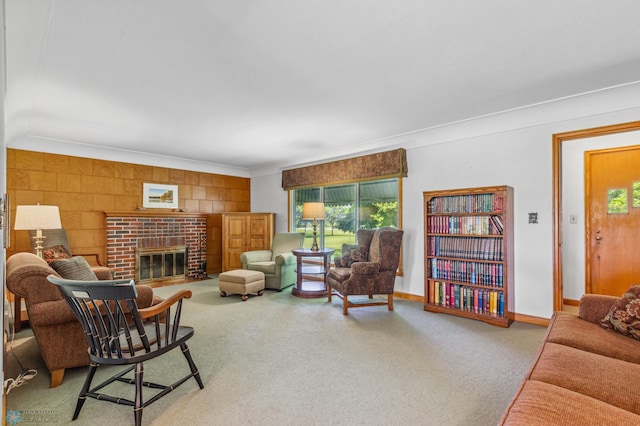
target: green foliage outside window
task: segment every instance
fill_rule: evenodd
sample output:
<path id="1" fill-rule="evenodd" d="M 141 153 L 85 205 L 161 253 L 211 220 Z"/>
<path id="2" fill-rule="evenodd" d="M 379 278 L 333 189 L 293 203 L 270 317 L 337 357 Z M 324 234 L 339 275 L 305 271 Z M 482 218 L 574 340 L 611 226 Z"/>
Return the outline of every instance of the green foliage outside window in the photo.
<path id="1" fill-rule="evenodd" d="M 608 213 L 612 214 L 619 213 L 628 213 L 627 189 L 622 189 L 612 189 L 608 191 Z"/>

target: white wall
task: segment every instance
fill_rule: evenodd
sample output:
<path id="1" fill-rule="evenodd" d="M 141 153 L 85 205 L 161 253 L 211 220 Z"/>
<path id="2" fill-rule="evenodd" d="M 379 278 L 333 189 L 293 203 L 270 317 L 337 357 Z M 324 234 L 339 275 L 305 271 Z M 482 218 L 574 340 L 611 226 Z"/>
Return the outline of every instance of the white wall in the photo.
<path id="1" fill-rule="evenodd" d="M 403 244 L 404 275 L 396 281 L 396 291 L 423 296 L 423 218 L 422 191 L 496 185 L 508 185 L 514 187 L 514 231 L 515 313 L 549 318 L 553 311 L 552 146 L 552 134 L 637 120 L 640 115 L 640 84 L 633 84 L 481 118 L 425 130 L 390 140 L 390 148 L 406 147 L 410 175 L 404 180 L 403 205 L 403 226 L 405 233 Z M 266 176 L 252 177 L 252 211 L 272 211 L 286 215 L 287 202 L 285 193 L 281 187 L 281 172 Z M 539 224 L 528 224 L 529 212 L 538 212 Z M 565 263 L 563 268 L 570 269 L 575 266 Z M 286 225 L 279 223 L 280 229 L 286 229 Z"/>
<path id="2" fill-rule="evenodd" d="M 563 219 L 563 237 L 562 254 L 564 263 L 563 276 L 564 298 L 578 300 L 585 292 L 586 279 L 585 274 L 585 257 L 586 253 L 585 222 L 584 151 L 634 145 L 640 145 L 640 131 L 635 131 L 597 137 L 581 139 L 564 142 L 562 148 L 563 190 Z M 577 223 L 570 224 L 569 215 L 577 215 Z"/>

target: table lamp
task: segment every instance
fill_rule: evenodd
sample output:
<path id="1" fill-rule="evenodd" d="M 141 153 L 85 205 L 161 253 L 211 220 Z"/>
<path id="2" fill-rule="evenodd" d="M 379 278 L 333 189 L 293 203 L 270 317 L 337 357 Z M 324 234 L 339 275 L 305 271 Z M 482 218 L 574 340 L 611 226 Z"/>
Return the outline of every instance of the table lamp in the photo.
<path id="1" fill-rule="evenodd" d="M 36 242 L 36 253 L 39 257 L 43 258 L 43 241 L 45 237 L 41 234 L 43 229 L 57 229 L 62 228 L 58 206 L 40 205 L 31 205 L 17 206 L 14 230 L 36 230 L 36 235 L 34 238 Z"/>
<path id="2" fill-rule="evenodd" d="M 309 202 L 303 204 L 302 219 L 305 220 L 313 220 L 313 243 L 310 251 L 320 251 L 317 243 L 317 220 L 323 220 L 325 217 L 325 208 L 323 202 Z"/>

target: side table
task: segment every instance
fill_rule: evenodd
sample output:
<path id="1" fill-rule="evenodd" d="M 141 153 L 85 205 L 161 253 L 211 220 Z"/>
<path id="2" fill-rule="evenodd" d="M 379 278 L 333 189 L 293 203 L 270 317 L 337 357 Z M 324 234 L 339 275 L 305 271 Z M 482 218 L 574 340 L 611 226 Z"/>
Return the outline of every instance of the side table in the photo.
<path id="1" fill-rule="evenodd" d="M 294 296 L 305 298 L 318 298 L 327 296 L 327 288 L 326 279 L 329 268 L 329 261 L 330 255 L 334 253 L 334 249 L 327 248 L 316 251 L 306 248 L 298 248 L 291 251 L 297 257 L 297 279 L 296 286 L 291 290 Z M 307 265 L 303 266 L 303 258 L 322 258 L 322 263 L 317 265 Z M 303 281 L 303 274 L 310 275 L 322 275 L 322 281 Z"/>

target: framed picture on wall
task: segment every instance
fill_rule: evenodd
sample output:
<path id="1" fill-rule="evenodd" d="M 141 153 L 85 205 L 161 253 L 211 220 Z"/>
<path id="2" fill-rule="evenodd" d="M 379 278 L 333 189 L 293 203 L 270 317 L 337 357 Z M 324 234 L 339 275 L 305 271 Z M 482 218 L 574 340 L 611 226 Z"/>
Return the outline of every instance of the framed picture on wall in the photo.
<path id="1" fill-rule="evenodd" d="M 163 208 L 178 209 L 178 185 L 143 183 L 143 207 L 148 208 Z"/>

